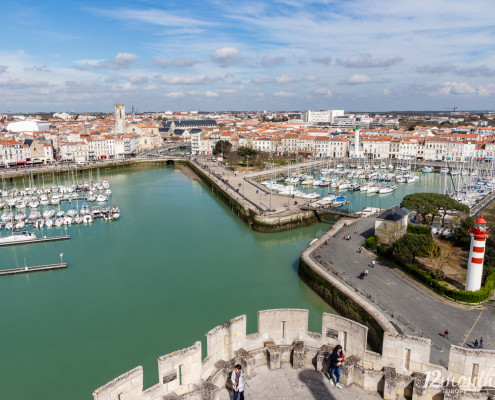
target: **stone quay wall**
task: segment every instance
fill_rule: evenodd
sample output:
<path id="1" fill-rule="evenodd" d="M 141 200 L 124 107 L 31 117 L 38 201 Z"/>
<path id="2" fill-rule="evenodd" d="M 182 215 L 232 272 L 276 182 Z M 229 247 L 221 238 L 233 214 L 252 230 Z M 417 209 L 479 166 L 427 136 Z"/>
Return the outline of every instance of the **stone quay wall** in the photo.
<path id="1" fill-rule="evenodd" d="M 486 400 L 493 398 L 486 386 L 489 378 L 495 382 L 495 352 L 460 348 L 451 345 L 448 369 L 429 363 L 431 340 L 385 332 L 380 353 L 367 351 L 368 327 L 337 315 L 324 313 L 322 317 L 322 332 L 312 332 L 308 331 L 308 311 L 299 309 L 277 309 L 259 311 L 257 333 L 246 334 L 246 315 L 238 316 L 212 329 L 206 334 L 207 356 L 201 359 L 201 342 L 196 342 L 192 346 L 158 357 L 159 383 L 143 391 L 143 369 L 139 366 L 119 376 L 93 392 L 94 400 L 150 400 L 167 399 L 214 400 L 219 398 L 219 392 L 224 388 L 230 389 L 230 375 L 236 363 L 241 364 L 248 378 L 256 375 L 259 366 L 266 366 L 271 370 L 282 368 L 313 368 L 323 373 L 328 373 L 330 355 L 334 346 L 341 344 L 347 357 L 342 364 L 342 383 L 348 386 L 354 384 L 368 391 L 377 392 L 386 400 L 394 400 L 399 396 L 417 400 L 479 399 Z M 456 387 L 462 376 L 464 381 Z"/>
<path id="2" fill-rule="evenodd" d="M 242 197 L 242 195 L 236 192 L 234 188 L 230 187 L 220 178 L 211 175 L 208 170 L 202 169 L 200 165 L 192 161 L 184 161 L 183 164 L 188 166 L 223 202 L 229 206 L 234 213 L 251 227 L 255 231 L 270 233 L 278 232 L 306 226 L 312 225 L 318 222 L 317 215 L 312 211 L 307 211 L 289 212 L 283 215 L 261 215 L 260 211 L 256 209 L 255 205 L 247 199 Z"/>

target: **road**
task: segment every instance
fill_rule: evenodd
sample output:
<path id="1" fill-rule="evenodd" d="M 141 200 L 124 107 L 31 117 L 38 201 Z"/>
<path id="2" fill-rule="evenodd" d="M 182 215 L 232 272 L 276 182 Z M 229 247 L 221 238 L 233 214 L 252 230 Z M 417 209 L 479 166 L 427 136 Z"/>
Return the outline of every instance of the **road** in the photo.
<path id="1" fill-rule="evenodd" d="M 430 362 L 446 366 L 448 362 L 449 348 L 451 344 L 467 347 L 471 347 L 475 339 L 484 338 L 484 348 L 495 350 L 495 324 L 491 323 L 495 317 L 495 306 L 489 303 L 484 306 L 471 307 L 453 304 L 412 279 L 396 267 L 379 259 L 372 253 L 364 250 L 359 254 L 358 249 L 365 246 L 365 238 L 373 234 L 374 226 L 374 216 L 361 219 L 338 233 L 335 238 L 329 238 L 327 245 L 322 245 L 311 254 L 312 258 L 323 266 L 337 271 L 349 282 L 373 298 L 374 302 L 362 294 L 367 301 L 371 302 L 396 326 L 408 335 L 429 337 L 432 341 Z M 369 274 L 362 280 L 358 278 L 358 274 L 368 268 Z M 445 329 L 449 329 L 449 340 L 443 337 L 442 333 Z M 351 240 L 344 240 L 343 235 L 351 235 Z M 371 260 L 376 260 L 376 267 L 371 267 Z"/>

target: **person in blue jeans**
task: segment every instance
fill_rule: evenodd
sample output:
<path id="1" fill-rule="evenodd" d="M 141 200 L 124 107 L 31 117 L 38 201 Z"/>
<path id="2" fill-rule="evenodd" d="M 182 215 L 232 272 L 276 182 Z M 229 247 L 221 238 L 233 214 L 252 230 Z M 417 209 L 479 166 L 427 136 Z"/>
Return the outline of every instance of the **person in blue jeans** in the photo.
<path id="1" fill-rule="evenodd" d="M 231 380 L 233 387 L 234 393 L 233 400 L 244 400 L 244 392 L 247 381 L 246 376 L 240 364 L 237 364 L 234 370 L 231 375 Z"/>
<path id="2" fill-rule="evenodd" d="M 345 357 L 343 353 L 341 345 L 337 345 L 333 350 L 331 355 L 330 364 L 330 384 L 334 385 L 335 384 L 337 388 L 342 389 L 342 387 L 339 382 L 340 380 L 341 368 L 341 364 Z M 336 379 L 334 384 L 334 374 Z"/>

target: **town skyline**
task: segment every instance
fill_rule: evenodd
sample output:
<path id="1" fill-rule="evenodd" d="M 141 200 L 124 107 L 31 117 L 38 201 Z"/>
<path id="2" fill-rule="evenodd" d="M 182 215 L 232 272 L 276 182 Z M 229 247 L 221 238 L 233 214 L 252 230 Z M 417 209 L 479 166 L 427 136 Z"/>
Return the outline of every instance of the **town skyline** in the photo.
<path id="1" fill-rule="evenodd" d="M 339 108 L 372 112 L 399 110 L 421 111 L 464 110 L 493 110 L 495 106 L 494 53 L 491 48 L 494 38 L 490 17 L 495 11 L 494 3 L 479 0 L 469 4 L 458 1 L 419 2 L 401 5 L 388 1 L 304 1 L 281 0 L 256 2 L 248 5 L 214 1 L 160 4 L 152 1 L 121 1 L 118 7 L 94 1 L 74 5 L 54 1 L 41 5 L 34 1 L 8 2 L 4 5 L 5 22 L 1 29 L 5 44 L 0 52 L 0 110 L 20 112 L 43 111 L 92 111 L 111 112 L 111 104 L 118 102 L 133 105 L 141 111 L 180 110 L 295 110 Z"/>

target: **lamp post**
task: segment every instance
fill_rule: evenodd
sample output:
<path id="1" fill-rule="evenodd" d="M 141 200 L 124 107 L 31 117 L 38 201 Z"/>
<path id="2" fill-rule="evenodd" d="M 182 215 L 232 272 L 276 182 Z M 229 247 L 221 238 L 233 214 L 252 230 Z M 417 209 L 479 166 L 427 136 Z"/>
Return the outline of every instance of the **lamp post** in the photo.
<path id="1" fill-rule="evenodd" d="M 64 253 L 60 253 L 61 264 L 63 264 L 63 257 Z"/>

